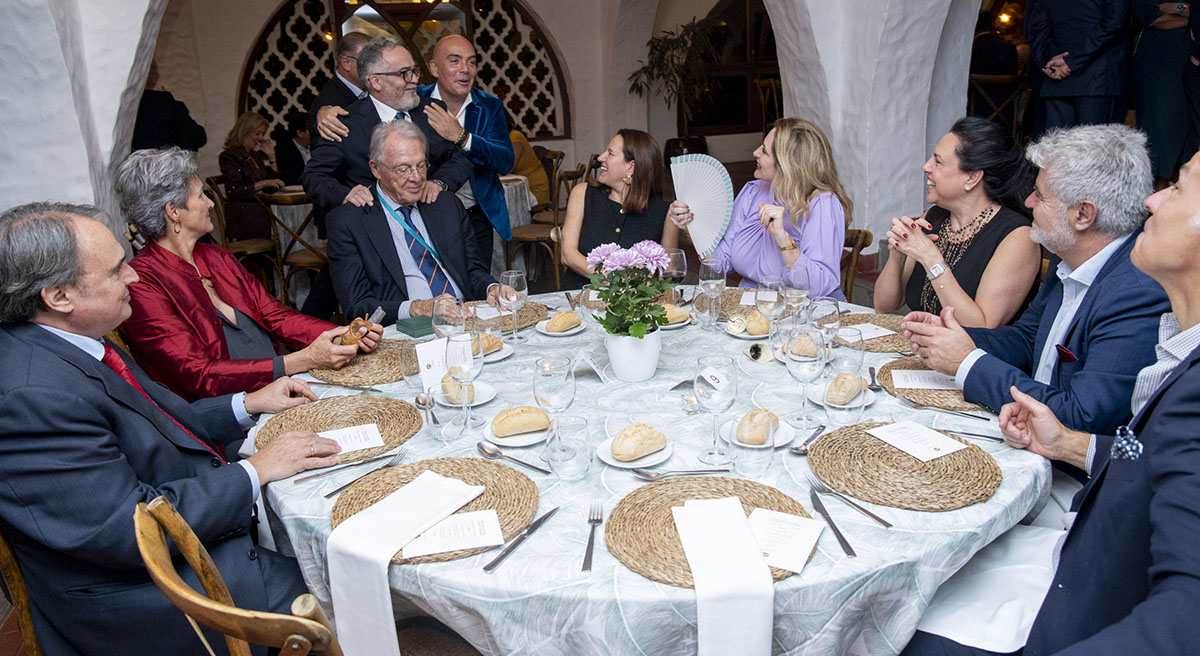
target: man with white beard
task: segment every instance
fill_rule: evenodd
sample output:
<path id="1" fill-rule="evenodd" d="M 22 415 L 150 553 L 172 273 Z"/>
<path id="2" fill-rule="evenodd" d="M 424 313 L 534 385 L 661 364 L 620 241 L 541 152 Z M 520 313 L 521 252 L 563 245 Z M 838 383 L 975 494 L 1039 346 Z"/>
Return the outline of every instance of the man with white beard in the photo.
<path id="1" fill-rule="evenodd" d="M 905 334 L 928 367 L 956 377 L 967 401 L 979 403 L 997 411 L 1010 400 L 1013 386 L 1048 406 L 1064 425 L 1083 431 L 1110 434 L 1132 416 L 1130 401 L 1139 370 L 1154 362 L 1160 316 L 1170 308 L 1163 287 L 1133 266 L 1129 256 L 1147 214 L 1142 201 L 1153 192 L 1145 135 L 1125 126 L 1111 123 L 1054 131 L 1028 147 L 1027 156 L 1040 170 L 1034 190 L 1025 202 L 1034 212 L 1031 238 L 1053 253 L 1043 286 L 1026 312 L 1013 325 L 992 329 L 964 329 L 955 321 L 953 308 L 946 308 L 940 317 L 916 311 L 905 317 Z"/>

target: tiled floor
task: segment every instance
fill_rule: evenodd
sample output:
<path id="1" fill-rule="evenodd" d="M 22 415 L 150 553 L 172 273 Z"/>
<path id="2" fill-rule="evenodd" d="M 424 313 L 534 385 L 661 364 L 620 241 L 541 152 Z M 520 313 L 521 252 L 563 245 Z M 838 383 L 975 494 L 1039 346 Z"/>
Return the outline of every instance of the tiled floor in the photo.
<path id="1" fill-rule="evenodd" d="M 11 606 L 5 612 L 7 616 L 0 628 L 0 656 L 24 656 L 25 652 L 22 638 L 20 634 L 16 619 L 16 614 L 12 612 Z M 0 597 L 0 603 L 4 602 Z"/>

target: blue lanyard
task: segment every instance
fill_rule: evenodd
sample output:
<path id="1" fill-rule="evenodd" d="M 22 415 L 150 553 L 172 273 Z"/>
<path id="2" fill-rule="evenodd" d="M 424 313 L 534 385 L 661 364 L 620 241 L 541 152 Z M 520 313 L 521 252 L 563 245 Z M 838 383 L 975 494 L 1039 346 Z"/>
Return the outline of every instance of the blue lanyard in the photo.
<path id="1" fill-rule="evenodd" d="M 440 263 L 440 257 L 436 249 L 431 246 L 409 223 L 399 216 L 381 196 L 377 194 L 378 199 L 387 214 L 393 219 L 401 225 L 405 232 L 415 239 L 428 251 L 433 255 L 436 260 Z"/>

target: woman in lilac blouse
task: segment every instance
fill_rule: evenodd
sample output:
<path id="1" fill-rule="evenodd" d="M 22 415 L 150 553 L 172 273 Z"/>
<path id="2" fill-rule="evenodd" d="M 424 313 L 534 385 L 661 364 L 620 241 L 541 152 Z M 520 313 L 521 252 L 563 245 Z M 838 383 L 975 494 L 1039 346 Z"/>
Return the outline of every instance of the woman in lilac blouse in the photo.
<path id="1" fill-rule="evenodd" d="M 811 297 L 830 296 L 845 301 L 840 285 L 840 265 L 846 228 L 850 221 L 851 202 L 839 181 L 829 142 L 820 129 L 810 121 L 798 118 L 785 118 L 777 121 L 754 153 L 757 166 L 754 173 L 756 179 L 745 185 L 736 199 L 730 224 L 712 257 L 742 276 L 741 287 L 754 287 L 763 276 L 782 276 L 786 268 L 803 267 L 808 273 Z M 686 203 L 676 200 L 667 212 L 671 221 L 683 229 L 694 218 Z"/>

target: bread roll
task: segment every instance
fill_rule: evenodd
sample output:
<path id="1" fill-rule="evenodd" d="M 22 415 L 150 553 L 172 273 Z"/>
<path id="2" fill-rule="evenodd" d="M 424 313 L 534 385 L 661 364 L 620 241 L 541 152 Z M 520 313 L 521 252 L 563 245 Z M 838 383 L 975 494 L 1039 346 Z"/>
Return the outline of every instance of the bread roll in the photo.
<path id="1" fill-rule="evenodd" d="M 671 303 L 663 304 L 668 324 L 673 324 L 688 320 L 689 317 L 686 311 Z"/>
<path id="2" fill-rule="evenodd" d="M 560 333 L 571 329 L 581 324 L 581 319 L 575 312 L 567 311 L 557 314 L 547 322 L 546 331 L 552 333 Z"/>
<path id="3" fill-rule="evenodd" d="M 814 340 L 807 335 L 800 335 L 793 337 L 790 341 L 790 352 L 794 355 L 805 357 L 815 357 L 819 355 L 818 347 Z"/>
<path id="4" fill-rule="evenodd" d="M 843 373 L 837 375 L 827 388 L 826 395 L 826 402 L 838 405 L 849 405 L 865 388 L 866 382 L 860 375 Z"/>
<path id="5" fill-rule="evenodd" d="M 769 418 L 772 430 L 777 430 L 779 425 L 779 418 L 772 412 L 762 408 L 757 408 L 747 412 L 740 421 L 736 433 L 736 439 L 740 442 L 751 445 L 762 445 L 766 443 L 767 433 L 765 423 L 751 424 L 751 416 L 766 414 Z"/>
<path id="6" fill-rule="evenodd" d="M 478 343 L 482 347 L 484 355 L 499 351 L 503 346 L 502 341 L 497 337 L 488 333 L 480 333 Z M 478 349 L 473 341 L 472 348 L 473 354 L 478 353 Z"/>
<path id="7" fill-rule="evenodd" d="M 549 428 L 549 416 L 544 410 L 531 406 L 517 406 L 498 413 L 492 420 L 492 433 L 499 438 L 526 433 L 545 430 Z"/>
<path id="8" fill-rule="evenodd" d="M 755 336 L 766 335 L 769 331 L 770 324 L 769 320 L 756 309 L 746 316 L 746 332 L 750 335 Z"/>
<path id="9" fill-rule="evenodd" d="M 448 372 L 442 377 L 441 382 L 442 392 L 446 401 L 451 404 L 458 405 L 462 403 L 464 386 L 454 379 Z M 465 386 L 469 402 L 474 402 L 475 396 L 475 391 L 472 383 Z"/>
<path id="10" fill-rule="evenodd" d="M 633 424 L 624 428 L 613 438 L 611 450 L 614 458 L 619 461 L 626 462 L 635 460 L 664 449 L 667 443 L 667 439 L 665 435 L 653 427 L 645 424 Z"/>

